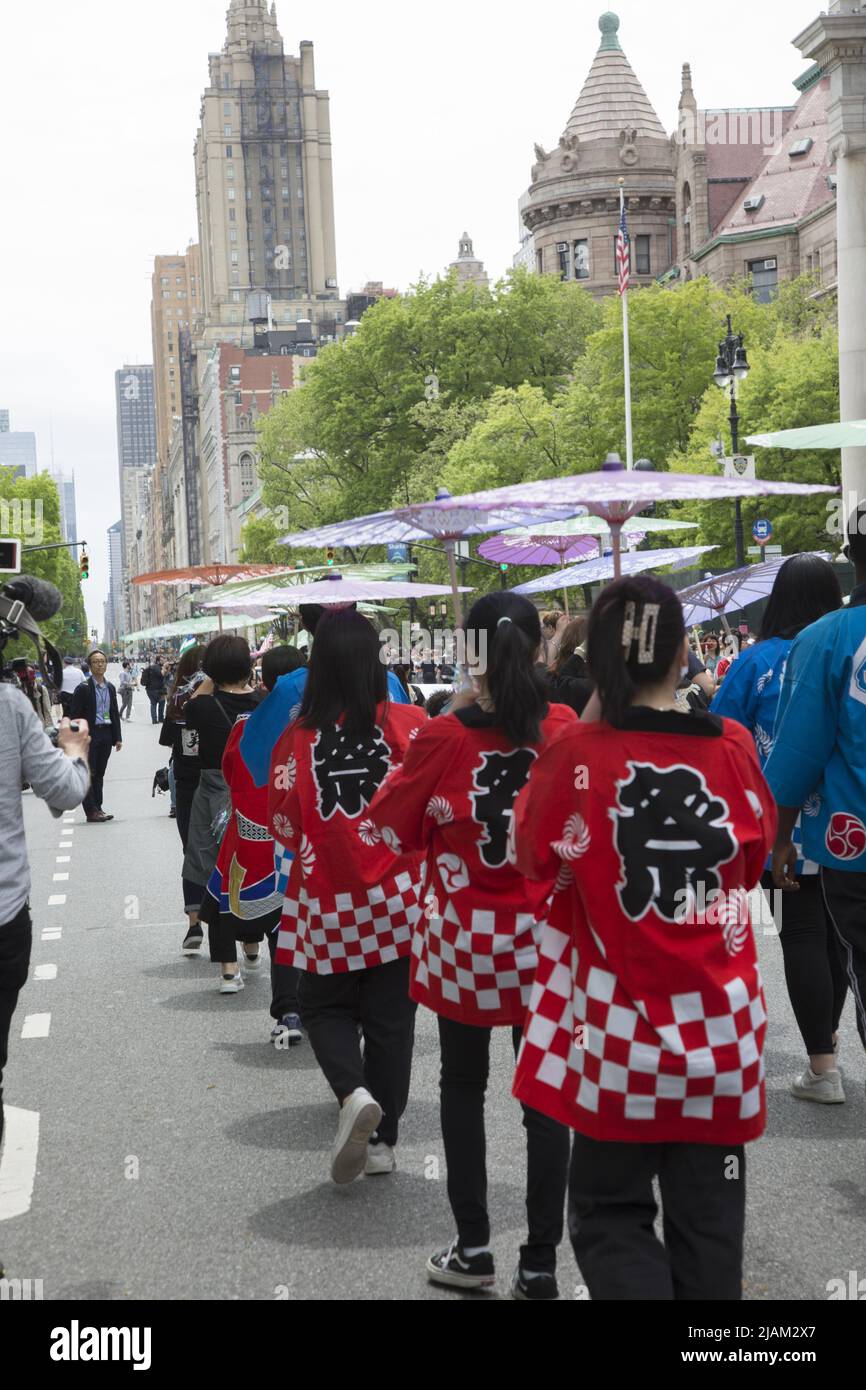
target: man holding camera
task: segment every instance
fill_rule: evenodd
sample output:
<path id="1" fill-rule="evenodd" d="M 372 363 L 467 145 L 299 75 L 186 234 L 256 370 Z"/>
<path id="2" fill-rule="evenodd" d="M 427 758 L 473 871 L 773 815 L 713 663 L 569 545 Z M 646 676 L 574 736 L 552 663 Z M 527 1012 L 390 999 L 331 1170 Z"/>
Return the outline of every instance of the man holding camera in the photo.
<path id="1" fill-rule="evenodd" d="M 0 802 L 0 842 L 4 847 L 0 860 L 0 1142 L 3 1134 L 2 1075 L 6 1063 L 10 1026 L 20 990 L 27 979 L 32 941 L 29 908 L 30 874 L 27 856 L 20 788 L 24 782 L 57 813 L 80 805 L 88 789 L 90 778 L 87 758 L 90 740 L 87 724 L 82 722 L 75 731 L 67 718 L 63 719 L 54 748 L 26 696 L 12 684 L 0 683 L 0 784 L 5 790 Z"/>

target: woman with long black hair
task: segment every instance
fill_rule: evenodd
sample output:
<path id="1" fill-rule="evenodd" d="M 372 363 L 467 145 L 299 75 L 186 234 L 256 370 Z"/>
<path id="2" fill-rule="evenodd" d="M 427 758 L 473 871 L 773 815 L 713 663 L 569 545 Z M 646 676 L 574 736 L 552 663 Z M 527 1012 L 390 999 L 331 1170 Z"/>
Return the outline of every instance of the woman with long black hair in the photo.
<path id="1" fill-rule="evenodd" d="M 276 744 L 271 763 L 268 803 L 269 832 L 291 861 L 275 957 L 277 965 L 300 969 L 299 1003 L 302 1021 L 318 1062 L 339 1103 L 340 1116 L 331 1158 L 331 1176 L 338 1185 L 352 1182 L 360 1173 L 383 1174 L 394 1171 L 398 1124 L 408 1102 L 414 1034 L 414 1006 L 408 992 L 410 939 L 419 915 L 420 864 L 416 855 L 404 855 L 369 819 L 369 805 L 390 770 L 399 766 L 426 716 L 411 706 L 391 703 L 378 637 L 369 621 L 351 608 L 327 612 L 318 623 L 299 715 Z M 362 1059 L 358 1024 L 365 1040 Z"/>
<path id="2" fill-rule="evenodd" d="M 846 968 L 836 934 L 824 911 L 819 864 L 804 858 L 798 849 L 795 877 L 796 889 L 785 893 L 774 890 L 768 862 L 761 883 L 776 905 L 774 916 L 780 935 L 788 993 L 808 1057 L 807 1069 L 791 1081 L 791 1092 L 795 1098 L 826 1104 L 843 1103 L 845 1096 L 835 1053 L 836 1035 L 847 992 Z M 745 646 L 711 705 L 714 713 L 735 719 L 752 733 L 762 768 L 766 765 L 772 745 L 785 664 L 796 635 L 814 622 L 842 606 L 841 587 L 834 567 L 818 555 L 803 554 L 790 557 L 778 571 L 755 646 Z M 794 830 L 794 845 L 801 846 L 799 819 Z M 804 813 L 812 813 L 808 802 Z"/>
<path id="3" fill-rule="evenodd" d="M 164 721 L 160 729 L 159 745 L 171 748 L 171 766 L 175 788 L 176 822 L 184 854 L 186 850 L 192 804 L 200 776 L 200 762 L 198 752 L 198 731 L 186 727 L 185 708 L 194 690 L 204 676 L 200 669 L 205 647 L 195 645 L 187 649 L 178 661 L 167 702 Z M 201 887 L 182 878 L 185 912 L 188 918 L 188 926 L 182 945 L 183 952 L 188 955 L 195 955 L 201 947 L 203 934 L 199 918 Z"/>
<path id="4" fill-rule="evenodd" d="M 602 719 L 574 726 L 543 752 L 514 814 L 517 867 L 544 883 L 557 876 L 514 1085 L 517 1098 L 574 1128 L 568 1223 L 577 1261 L 593 1299 L 739 1299 L 746 1192 L 744 1143 L 760 1136 L 766 1123 L 762 1050 L 767 1018 L 747 904 L 775 835 L 775 805 L 760 771 L 751 737 L 736 722 L 676 709 L 676 692 L 687 665 L 688 643 L 678 596 L 656 580 L 644 577 L 615 581 L 604 590 L 590 616 L 587 655 Z M 664 1212 L 664 1244 L 655 1235 L 654 1177 L 658 1179 Z"/>
<path id="5" fill-rule="evenodd" d="M 429 1259 L 427 1269 L 431 1282 L 466 1290 L 488 1288 L 496 1282 L 487 1201 L 484 1112 L 492 1028 L 509 1026 L 516 1049 L 537 965 L 536 942 L 555 873 L 544 883 L 528 883 L 514 865 L 509 843 L 512 808 L 544 744 L 577 720 L 572 710 L 549 703 L 536 666 L 542 639 L 539 613 L 524 597 L 499 591 L 476 601 L 465 622 L 467 644 L 477 655 L 473 692 L 455 698 L 450 711 L 428 725 L 414 742 L 402 770 L 390 778 L 371 807 L 371 818 L 387 842 L 426 854 L 425 911 L 413 944 L 411 995 L 438 1015 L 441 1050 L 441 1119 L 448 1174 L 448 1193 L 457 1226 L 457 1239 Z M 512 1296 L 522 1300 L 556 1299 L 556 1249 L 562 1235 L 569 1145 L 567 1129 L 526 1106 L 522 1115 L 527 1137 L 527 1212 L 529 1231 L 511 1287 Z"/>

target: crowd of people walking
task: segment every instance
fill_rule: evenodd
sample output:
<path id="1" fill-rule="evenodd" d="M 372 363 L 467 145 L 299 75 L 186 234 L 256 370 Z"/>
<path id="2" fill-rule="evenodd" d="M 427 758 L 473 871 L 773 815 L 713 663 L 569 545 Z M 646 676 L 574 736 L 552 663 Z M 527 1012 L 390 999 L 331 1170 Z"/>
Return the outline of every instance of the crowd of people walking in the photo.
<path id="1" fill-rule="evenodd" d="M 156 661 L 140 677 L 170 760 L 182 859 L 179 888 L 187 921 L 181 950 L 195 956 L 206 942 L 220 992 L 232 996 L 269 957 L 274 1044 L 310 1046 L 338 1105 L 329 1173 L 336 1184 L 391 1174 L 398 1165 L 400 1123 L 410 1099 L 416 1008 L 435 1014 L 439 1037 L 441 1125 L 455 1233 L 429 1254 L 429 1280 L 466 1291 L 495 1284 L 484 1125 L 492 1032 L 510 1029 L 526 1140 L 526 1233 L 509 1286 L 516 1300 L 554 1300 L 564 1223 L 593 1299 L 738 1299 L 742 1291 L 746 1148 L 766 1126 L 764 1051 L 768 1012 L 750 917 L 750 894 L 760 886 L 773 898 L 790 1001 L 803 1042 L 804 1070 L 790 1079 L 791 1101 L 844 1104 L 839 1025 L 849 988 L 863 1047 L 866 1029 L 866 504 L 848 534 L 857 587 L 845 604 L 834 567 L 814 556 L 795 556 L 782 565 L 756 638 L 691 641 L 676 592 L 646 575 L 608 584 L 587 617 L 540 613 L 527 599 L 502 591 L 478 599 L 464 622 L 482 659 L 459 689 L 427 703 L 408 671 L 387 669 L 374 625 L 353 607 L 301 610 L 311 644 L 308 664 L 290 645 L 263 654 L 259 679 L 246 641 L 225 634 L 183 653 L 169 681 Z M 88 819 L 103 820 L 102 780 L 109 755 L 122 744 L 117 700 L 98 651 L 70 698 L 93 731 Z M 654 1181 L 662 1200 L 663 1238 L 656 1233 Z"/>

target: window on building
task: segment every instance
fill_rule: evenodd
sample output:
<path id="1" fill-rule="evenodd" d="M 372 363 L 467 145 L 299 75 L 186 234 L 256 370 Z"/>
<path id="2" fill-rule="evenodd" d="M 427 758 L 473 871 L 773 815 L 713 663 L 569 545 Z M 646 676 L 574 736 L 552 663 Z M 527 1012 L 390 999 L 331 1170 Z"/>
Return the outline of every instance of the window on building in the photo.
<path id="1" fill-rule="evenodd" d="M 235 176 L 234 169 L 233 165 L 226 165 L 226 175 L 229 180 L 233 180 Z"/>
<path id="2" fill-rule="evenodd" d="M 651 275 L 651 237 L 647 235 L 638 235 L 634 238 L 635 256 L 635 270 L 638 275 Z"/>
<path id="3" fill-rule="evenodd" d="M 280 145 L 280 154 L 282 158 L 288 158 L 288 143 L 285 142 Z"/>
<path id="4" fill-rule="evenodd" d="M 231 273 L 231 284 L 239 284 L 239 279 L 238 272 L 234 269 Z"/>
<path id="5" fill-rule="evenodd" d="M 230 253 L 230 260 L 232 265 L 238 265 L 239 261 L 238 254 L 237 250 Z"/>
<path id="6" fill-rule="evenodd" d="M 236 210 L 233 208 L 229 208 L 229 222 L 236 222 Z"/>
<path id="7" fill-rule="evenodd" d="M 168 285 L 170 279 L 164 275 L 161 279 L 161 285 L 164 286 Z"/>
<path id="8" fill-rule="evenodd" d="M 287 206 L 283 206 L 282 213 L 282 220 L 285 222 L 291 222 L 291 209 Z"/>
<path id="9" fill-rule="evenodd" d="M 237 228 L 229 228 L 229 240 L 233 243 L 237 241 Z"/>
<path id="10" fill-rule="evenodd" d="M 231 290 L 231 296 L 232 302 L 239 303 L 240 299 L 240 295 L 239 290 Z"/>
<path id="11" fill-rule="evenodd" d="M 232 136 L 232 128 L 230 124 L 226 124 L 224 127 L 224 136 L 228 138 Z"/>
<path id="12" fill-rule="evenodd" d="M 282 165 L 281 168 L 281 177 L 283 180 L 287 180 L 289 176 L 288 165 Z"/>
<path id="13" fill-rule="evenodd" d="M 225 149 L 226 157 L 230 159 L 233 157 L 233 149 L 232 145 L 226 145 Z"/>
<path id="14" fill-rule="evenodd" d="M 574 278 L 578 280 L 588 279 L 590 275 L 589 242 L 587 238 L 574 241 Z"/>
<path id="15" fill-rule="evenodd" d="M 692 197 L 690 185 L 687 181 L 683 187 L 683 218 L 684 240 L 684 254 L 687 258 L 691 254 L 692 240 L 691 228 L 692 208 Z"/>
<path id="16" fill-rule="evenodd" d="M 249 497 L 255 489 L 256 479 L 255 463 L 251 454 L 245 453 L 239 458 L 240 489 L 243 498 Z"/>
<path id="17" fill-rule="evenodd" d="M 570 279 L 570 265 L 569 248 L 568 243 L 557 243 L 557 249 L 558 261 L 561 279 L 566 280 Z"/>
<path id="18" fill-rule="evenodd" d="M 167 299 L 171 298 L 171 290 L 162 290 L 162 298 Z"/>
<path id="19" fill-rule="evenodd" d="M 764 303 L 769 303 L 774 297 L 778 287 L 778 263 L 775 258 L 771 258 L 747 263 L 747 269 L 752 278 L 752 293 L 757 302 Z"/>
<path id="20" fill-rule="evenodd" d="M 252 198 L 252 192 L 251 188 L 246 188 L 246 198 L 249 202 Z"/>
<path id="21" fill-rule="evenodd" d="M 288 200 L 290 197 L 290 191 L 288 185 L 284 185 L 282 188 L 282 196 L 283 200 Z"/>
<path id="22" fill-rule="evenodd" d="M 237 310 L 230 310 L 228 315 L 230 324 L 236 324 L 238 320 Z"/>
<path id="23" fill-rule="evenodd" d="M 227 191 L 228 194 L 228 198 L 230 201 L 235 199 L 235 191 L 234 187 L 229 187 Z"/>
<path id="24" fill-rule="evenodd" d="M 170 365 L 173 365 L 176 359 L 172 356 L 170 356 L 168 360 Z"/>
<path id="25" fill-rule="evenodd" d="M 272 215 L 270 207 L 264 207 L 262 210 L 262 214 L 263 222 L 268 223 L 271 221 L 271 215 Z"/>
<path id="26" fill-rule="evenodd" d="M 536 253 L 536 267 L 537 273 L 542 274 L 543 272 L 543 251 L 539 249 Z"/>

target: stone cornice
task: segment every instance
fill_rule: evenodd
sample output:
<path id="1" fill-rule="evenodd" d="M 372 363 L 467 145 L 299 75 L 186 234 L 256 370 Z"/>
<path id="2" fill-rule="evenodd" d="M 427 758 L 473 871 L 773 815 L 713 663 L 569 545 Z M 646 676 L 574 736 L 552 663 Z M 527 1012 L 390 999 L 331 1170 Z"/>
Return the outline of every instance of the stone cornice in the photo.
<path id="1" fill-rule="evenodd" d="M 829 66 L 836 62 L 843 62 L 849 58 L 858 59 L 866 55 L 866 13 L 856 14 L 822 14 L 793 40 L 793 45 L 801 51 L 803 57 L 818 63 L 826 73 Z"/>
<path id="2" fill-rule="evenodd" d="M 692 251 L 691 260 L 699 261 L 706 257 L 710 252 L 720 246 L 744 244 L 779 237 L 796 234 L 799 223 L 790 223 L 783 226 L 741 233 L 728 233 L 714 237 L 702 246 Z"/>

